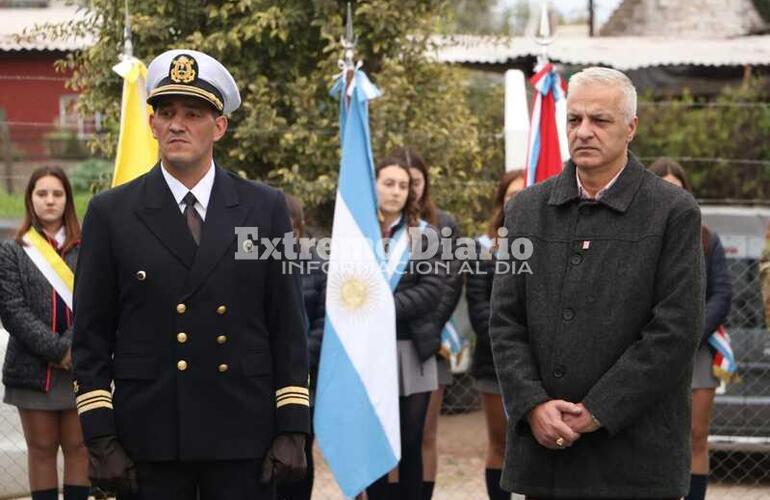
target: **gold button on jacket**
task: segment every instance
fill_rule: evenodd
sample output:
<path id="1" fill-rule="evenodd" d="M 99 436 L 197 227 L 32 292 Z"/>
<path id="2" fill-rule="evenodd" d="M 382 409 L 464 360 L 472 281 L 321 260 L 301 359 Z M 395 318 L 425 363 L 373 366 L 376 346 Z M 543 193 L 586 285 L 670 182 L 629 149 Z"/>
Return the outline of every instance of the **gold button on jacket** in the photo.
<path id="1" fill-rule="evenodd" d="M 227 364 L 220 364 L 218 367 L 218 371 L 221 373 L 227 372 L 229 368 Z"/>
<path id="2" fill-rule="evenodd" d="M 217 313 L 221 315 L 224 314 L 225 314 L 226 310 L 227 309 L 225 305 L 220 305 L 217 309 Z"/>
<path id="3" fill-rule="evenodd" d="M 185 313 L 187 309 L 186 305 L 182 303 L 183 304 L 178 304 L 176 307 L 176 311 L 180 314 L 181 314 Z"/>
<path id="4" fill-rule="evenodd" d="M 218 344 L 223 344 L 227 342 L 227 338 L 225 335 L 221 335 L 216 338 Z"/>
<path id="5" fill-rule="evenodd" d="M 187 341 L 188 337 L 186 333 L 184 332 L 179 332 L 176 337 L 178 342 L 180 343 L 184 343 Z"/>
<path id="6" fill-rule="evenodd" d="M 180 360 L 177 364 L 177 367 L 179 371 L 185 371 L 187 368 L 188 367 L 188 363 L 184 360 Z"/>

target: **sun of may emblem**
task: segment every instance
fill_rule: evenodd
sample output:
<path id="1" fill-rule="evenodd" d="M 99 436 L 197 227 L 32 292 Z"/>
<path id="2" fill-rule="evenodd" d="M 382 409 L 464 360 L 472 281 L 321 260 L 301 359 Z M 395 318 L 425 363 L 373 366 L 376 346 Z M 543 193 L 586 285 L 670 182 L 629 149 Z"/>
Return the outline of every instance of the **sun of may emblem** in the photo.
<path id="1" fill-rule="evenodd" d="M 181 55 L 173 60 L 171 70 L 169 76 L 172 81 L 176 83 L 189 83 L 195 80 L 196 76 L 196 61 L 189 56 Z"/>
<path id="2" fill-rule="evenodd" d="M 375 266 L 363 266 L 354 265 L 331 270 L 328 277 L 328 296 L 339 311 L 344 313 L 336 318 L 338 322 L 343 321 L 350 321 L 363 324 L 381 305 L 383 299 L 382 295 L 383 291 L 379 283 L 382 279 L 381 271 Z"/>
<path id="3" fill-rule="evenodd" d="M 349 277 L 341 284 L 340 291 L 341 302 L 344 308 L 350 310 L 358 309 L 366 302 L 368 293 L 367 286 L 363 281 L 355 277 Z"/>

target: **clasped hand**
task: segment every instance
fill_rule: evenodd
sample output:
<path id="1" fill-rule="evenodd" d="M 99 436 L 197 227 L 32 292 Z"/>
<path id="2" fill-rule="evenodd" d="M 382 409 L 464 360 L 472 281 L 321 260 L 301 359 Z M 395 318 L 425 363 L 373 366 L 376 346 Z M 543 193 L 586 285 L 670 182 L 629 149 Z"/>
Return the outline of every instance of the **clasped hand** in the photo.
<path id="1" fill-rule="evenodd" d="M 539 444 L 547 448 L 555 450 L 567 448 L 576 442 L 583 434 L 595 431 L 598 427 L 591 414 L 582 403 L 572 403 L 562 400 L 551 400 L 537 406 L 530 411 L 527 417 L 532 433 Z"/>

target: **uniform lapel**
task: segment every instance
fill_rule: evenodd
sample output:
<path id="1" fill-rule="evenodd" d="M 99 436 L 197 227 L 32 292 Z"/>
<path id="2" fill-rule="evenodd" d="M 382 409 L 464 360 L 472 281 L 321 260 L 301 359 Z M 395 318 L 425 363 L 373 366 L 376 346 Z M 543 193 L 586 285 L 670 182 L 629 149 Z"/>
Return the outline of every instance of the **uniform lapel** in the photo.
<path id="1" fill-rule="evenodd" d="M 240 205 L 233 181 L 221 167 L 216 167 L 215 179 L 201 234 L 201 239 L 185 288 L 183 300 L 192 295 L 203 282 L 235 240 L 235 227 L 240 225 L 244 219 L 247 211 L 245 207 Z M 233 254 L 225 257 L 234 258 L 234 249 Z"/>
<path id="2" fill-rule="evenodd" d="M 192 266 L 196 251 L 196 246 L 180 210 L 160 170 L 160 166 L 156 165 L 146 176 L 144 182 L 144 203 L 142 207 L 136 210 L 137 215 L 159 241 L 188 269 Z"/>

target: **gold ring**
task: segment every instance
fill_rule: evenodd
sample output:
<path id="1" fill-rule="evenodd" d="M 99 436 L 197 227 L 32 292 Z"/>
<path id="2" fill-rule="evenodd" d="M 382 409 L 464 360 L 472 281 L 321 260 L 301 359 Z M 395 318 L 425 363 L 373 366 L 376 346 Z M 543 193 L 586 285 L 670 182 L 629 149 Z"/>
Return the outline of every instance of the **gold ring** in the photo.
<path id="1" fill-rule="evenodd" d="M 565 443 L 565 439 L 562 437 L 560 437 L 556 439 L 555 443 L 557 447 L 561 448 L 563 447 Z"/>

